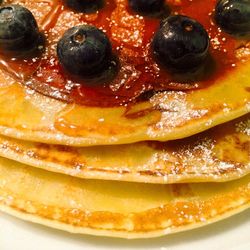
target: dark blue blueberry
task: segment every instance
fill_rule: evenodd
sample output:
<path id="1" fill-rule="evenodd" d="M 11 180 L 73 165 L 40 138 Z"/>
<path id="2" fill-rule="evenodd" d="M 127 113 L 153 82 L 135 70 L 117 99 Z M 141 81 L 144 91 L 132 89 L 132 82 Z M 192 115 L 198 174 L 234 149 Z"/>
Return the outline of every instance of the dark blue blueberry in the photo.
<path id="1" fill-rule="evenodd" d="M 7 52 L 11 51 L 14 52 L 18 52 L 31 49 L 36 46 L 38 39 L 39 41 L 40 35 L 39 30 L 35 19 L 31 12 L 27 9 L 19 5 L 8 5 L 0 8 L 0 48 L 3 52 Z"/>
<path id="2" fill-rule="evenodd" d="M 129 0 L 129 5 L 134 12 L 144 15 L 154 16 L 155 15 L 161 14 L 165 9 L 165 0 Z"/>
<path id="3" fill-rule="evenodd" d="M 208 54 L 209 44 L 209 39 L 208 35 L 206 31 L 201 24 L 194 20 L 188 17 L 179 15 L 174 15 L 176 16 L 171 16 L 166 19 L 162 21 L 160 29 L 156 33 L 154 37 L 152 42 L 153 52 L 159 62 L 166 66 L 177 70 L 186 71 L 196 67 L 200 65 L 206 58 Z"/>
<path id="4" fill-rule="evenodd" d="M 93 13 L 97 11 L 103 7 L 104 5 L 104 0 L 64 0 L 64 4 L 68 7 L 77 12 L 89 13 Z"/>
<path id="5" fill-rule="evenodd" d="M 69 72 L 76 75 L 85 76 L 90 76 L 102 71 L 109 62 L 111 58 L 112 54 L 112 48 L 109 40 L 105 33 L 93 26 L 87 25 L 81 25 L 69 29 L 59 41 L 57 48 L 57 52 L 59 60 L 63 67 Z"/>
<path id="6" fill-rule="evenodd" d="M 233 35 L 240 36 L 249 35 L 250 33 L 250 0 L 220 0 L 217 4 L 215 10 L 215 20 L 218 25 L 226 32 Z"/>

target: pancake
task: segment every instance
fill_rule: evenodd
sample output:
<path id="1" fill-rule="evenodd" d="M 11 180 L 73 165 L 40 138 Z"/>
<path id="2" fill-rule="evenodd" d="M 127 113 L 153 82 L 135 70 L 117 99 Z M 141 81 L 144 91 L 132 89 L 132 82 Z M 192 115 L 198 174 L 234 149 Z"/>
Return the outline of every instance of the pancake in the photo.
<path id="1" fill-rule="evenodd" d="M 172 184 L 168 185 L 146 184 L 93 180 L 86 180 L 53 173 L 29 167 L 1 157 L 0 162 L 0 210 L 6 212 L 23 219 L 74 233 L 78 233 L 127 238 L 155 237 L 203 226 L 230 216 L 250 207 L 250 175 L 238 180 L 224 183 L 184 184 Z"/>
<path id="2" fill-rule="evenodd" d="M 161 141 L 172 140 L 186 137 L 208 129 L 214 126 L 228 121 L 241 116 L 249 112 L 249 103 L 250 99 L 249 84 L 249 63 L 225 79 L 220 79 L 217 84 L 207 89 L 198 90 L 187 93 L 181 91 L 160 93 L 150 99 L 151 101 L 138 104 L 134 106 L 128 111 L 125 107 L 107 108 L 97 108 L 85 107 L 73 104 L 66 104 L 33 92 L 14 81 L 3 73 L 0 76 L 0 133 L 4 135 L 20 139 L 47 143 L 77 146 L 81 146 L 129 143 L 146 140 L 157 140 Z"/>
<path id="3" fill-rule="evenodd" d="M 249 122 L 250 100 L 249 56 L 250 47 L 249 40 L 237 40 L 222 32 L 213 22 L 211 15 L 216 1 L 197 1 L 191 4 L 189 0 L 182 0 L 182 9 L 173 1 L 167 1 L 173 13 L 188 15 L 199 20 L 209 33 L 211 46 L 209 56 L 199 72 L 171 75 L 151 58 L 150 41 L 161 20 L 136 15 L 128 10 L 127 0 L 106 0 L 103 9 L 94 14 L 82 14 L 67 8 L 61 0 L 44 1 L 18 0 L 5 0 L 4 4 L 22 4 L 32 12 L 46 41 L 43 54 L 30 58 L 11 58 L 0 52 L 0 210 L 26 220 L 74 233 L 126 238 L 150 238 L 200 227 L 236 214 L 250 207 Z M 79 80 L 67 74 L 59 64 L 56 54 L 56 47 L 59 39 L 68 28 L 85 23 L 94 25 L 104 31 L 111 41 L 116 58 L 111 62 L 119 64 L 119 71 L 108 85 L 89 87 L 83 79 Z M 196 13 L 199 6 L 203 9 L 203 13 Z"/>
<path id="4" fill-rule="evenodd" d="M 183 89 L 170 89 L 170 85 L 164 90 L 152 92 L 152 96 L 145 101 L 133 102 L 120 106 L 105 107 L 88 105 L 60 98 L 62 92 L 58 91 L 50 94 L 44 90 L 47 85 L 42 80 L 37 84 L 32 82 L 40 70 L 28 74 L 29 82 L 25 75 L 28 65 L 17 69 L 8 61 L 4 63 L 1 60 L 0 87 L 0 134 L 24 140 L 35 141 L 44 143 L 79 146 L 125 144 L 148 140 L 168 141 L 183 138 L 201 132 L 217 125 L 237 118 L 249 112 L 250 108 L 249 51 L 249 43 L 245 41 L 237 41 L 237 46 L 225 55 L 234 54 L 237 64 L 232 63 L 229 68 L 212 77 L 208 85 L 196 89 L 195 84 L 188 85 Z M 52 56 L 55 51 L 56 42 L 66 29 L 80 23 L 90 23 L 97 17 L 73 12 L 60 6 L 61 1 L 46 2 L 42 1 L 14 1 L 9 0 L 4 3 L 19 3 L 29 8 L 34 14 L 41 30 L 45 32 L 46 37 L 49 41 L 46 48 L 45 58 Z M 124 8 L 125 1 L 115 1 L 117 6 L 112 16 L 117 21 L 117 11 L 122 9 L 122 13 L 127 13 Z M 117 35 L 121 39 L 122 35 L 115 29 L 110 29 L 112 41 L 117 42 Z M 125 30 L 121 28 L 119 32 L 131 32 L 132 27 L 139 30 L 134 20 L 130 26 L 129 22 Z M 130 44 L 122 44 L 127 49 L 133 47 L 132 51 L 139 46 L 132 40 Z M 215 39 L 211 39 L 212 47 L 216 50 Z M 52 77 L 53 72 L 46 68 L 45 72 Z M 137 19 L 136 15 L 128 15 L 132 20 Z M 228 40 L 233 39 L 223 34 Z M 43 68 L 38 65 L 38 69 Z"/>
<path id="5" fill-rule="evenodd" d="M 156 142 L 143 142 L 125 145 L 103 146 L 88 147 L 76 148 L 67 146 L 53 145 L 16 140 L 8 137 L 0 136 L 0 156 L 8 158 L 29 165 L 51 171 L 83 178 L 128 181 L 136 182 L 159 183 L 200 182 L 218 182 L 227 181 L 239 178 L 250 173 L 250 116 L 246 115 L 238 119 L 216 127 L 200 134 L 184 139 L 164 143 Z"/>

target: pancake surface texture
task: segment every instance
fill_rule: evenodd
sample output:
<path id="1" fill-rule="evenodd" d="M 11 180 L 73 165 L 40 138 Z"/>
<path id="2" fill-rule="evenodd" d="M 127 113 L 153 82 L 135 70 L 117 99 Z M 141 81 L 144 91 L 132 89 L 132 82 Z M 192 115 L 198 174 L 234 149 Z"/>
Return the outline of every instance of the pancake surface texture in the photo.
<path id="1" fill-rule="evenodd" d="M 6 159 L 0 158 L 0 209 L 23 219 L 43 224 L 52 227 L 76 233 L 82 233 L 118 237 L 131 238 L 154 237 L 198 227 L 227 217 L 244 210 L 250 207 L 250 175 L 238 180 L 225 183 L 159 185 L 91 180 L 85 180 L 52 173 L 23 165 Z"/>
<path id="2" fill-rule="evenodd" d="M 214 126 L 234 119 L 248 113 L 250 109 L 249 50 L 249 42 L 234 49 L 240 59 L 236 67 L 222 76 L 218 77 L 207 87 L 188 91 L 178 90 L 170 90 L 155 93 L 148 101 L 133 103 L 126 106 L 104 107 L 95 107 L 63 102 L 40 94 L 28 88 L 24 87 L 25 81 L 13 76 L 10 66 L 2 65 L 0 75 L 0 133 L 4 135 L 30 141 L 77 146 L 123 144 L 147 140 L 154 140 L 165 141 L 183 138 L 198 133 Z M 41 30 L 50 28 L 46 35 L 50 42 L 46 53 L 55 53 L 56 43 L 61 35 L 71 26 L 77 25 L 84 20 L 88 22 L 86 15 L 72 12 L 66 9 L 62 12 L 59 1 L 6 1 L 6 3 L 18 3 L 28 7 L 34 14 Z M 124 1 L 116 1 L 117 9 L 124 9 Z M 112 41 L 116 38 L 111 36 Z M 45 53 L 44 57 L 49 56 Z M 54 21 L 57 16 L 57 22 Z M 130 30 L 131 26 L 126 28 Z"/>
<path id="3" fill-rule="evenodd" d="M 221 125 L 202 133 L 189 138 L 164 143 L 156 142 L 143 142 L 125 145 L 101 146 L 76 148 L 67 146 L 51 145 L 17 140 L 6 137 L 0 136 L 0 156 L 12 159 L 22 163 L 54 172 L 57 172 L 82 178 L 130 181 L 153 183 L 205 182 L 215 181 L 216 182 L 227 181 L 239 178 L 250 173 L 250 116 L 246 115 L 236 120 Z"/>
<path id="4" fill-rule="evenodd" d="M 172 12 L 182 15 L 188 14 L 205 26 L 210 38 L 209 55 L 197 71 L 184 74 L 170 72 L 159 64 L 152 55 L 151 46 L 152 38 L 159 26 L 161 19 L 139 16 L 129 9 L 127 0 L 106 0 L 102 9 L 93 14 L 84 14 L 70 9 L 60 0 L 5 0 L 2 4 L 20 4 L 28 8 L 36 18 L 39 29 L 47 42 L 41 46 L 39 56 L 23 59 L 9 57 L 0 50 L 0 210 L 25 220 L 74 233 L 126 238 L 151 238 L 191 229 L 224 219 L 250 207 L 250 60 L 250 40 L 238 40 L 224 33 L 213 22 L 212 17 L 216 0 L 205 0 L 210 9 L 203 8 L 199 14 L 195 9 L 205 4 L 203 0 L 182 0 L 182 8 L 178 7 L 178 1 L 166 1 Z M 66 30 L 80 24 L 91 24 L 102 30 L 110 40 L 114 54 L 119 62 L 114 59 L 111 63 L 117 63 L 119 71 L 110 82 L 90 86 L 83 78 L 70 75 L 59 63 L 56 52 L 57 43 Z"/>

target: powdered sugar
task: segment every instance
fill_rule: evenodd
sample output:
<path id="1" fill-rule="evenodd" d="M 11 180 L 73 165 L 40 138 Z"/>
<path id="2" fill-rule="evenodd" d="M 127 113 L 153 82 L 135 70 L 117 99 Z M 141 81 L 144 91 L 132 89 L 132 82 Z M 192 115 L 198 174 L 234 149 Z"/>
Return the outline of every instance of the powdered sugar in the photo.
<path id="1" fill-rule="evenodd" d="M 249 119 L 245 121 L 242 121 L 236 124 L 236 131 L 242 133 L 246 134 L 246 135 L 250 136 L 250 119 Z"/>
<path id="2" fill-rule="evenodd" d="M 148 133 L 151 136 L 153 136 L 155 131 L 163 130 L 167 131 L 179 126 L 191 120 L 197 119 L 202 117 L 208 113 L 208 110 L 202 109 L 194 109 L 192 105 L 186 101 L 187 95 L 185 92 L 179 91 L 171 91 L 167 92 L 157 93 L 150 101 L 155 109 L 161 110 L 162 113 L 160 121 L 152 128 L 152 127 L 149 128 Z"/>

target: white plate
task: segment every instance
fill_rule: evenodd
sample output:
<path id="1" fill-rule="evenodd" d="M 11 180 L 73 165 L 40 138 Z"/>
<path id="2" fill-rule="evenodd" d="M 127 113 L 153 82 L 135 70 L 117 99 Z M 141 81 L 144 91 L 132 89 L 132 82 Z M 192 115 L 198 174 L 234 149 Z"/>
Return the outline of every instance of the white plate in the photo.
<path id="1" fill-rule="evenodd" d="M 113 249 L 122 250 L 126 249 L 149 250 L 191 250 L 196 249 L 207 250 L 250 250 L 250 210 L 249 210 L 225 220 L 202 228 L 160 238 L 144 240 L 126 240 L 89 236 L 75 235 L 51 229 L 41 226 L 19 220 L 4 214 L 0 213 L 0 250 L 84 250 L 82 249 L 93 250 Z"/>

